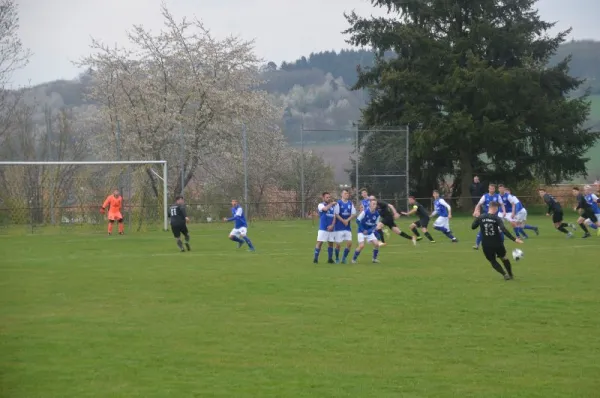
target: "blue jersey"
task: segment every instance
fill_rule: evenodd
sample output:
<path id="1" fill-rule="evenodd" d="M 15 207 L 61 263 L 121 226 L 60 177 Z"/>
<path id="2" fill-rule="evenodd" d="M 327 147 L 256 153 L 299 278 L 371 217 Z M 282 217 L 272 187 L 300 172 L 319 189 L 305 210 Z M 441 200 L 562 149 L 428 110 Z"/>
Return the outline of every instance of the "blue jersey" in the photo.
<path id="1" fill-rule="evenodd" d="M 364 199 L 360 201 L 362 202 L 361 203 L 363 207 L 363 210 L 365 210 L 369 208 L 370 200 L 371 199 Z"/>
<path id="2" fill-rule="evenodd" d="M 600 207 L 597 202 L 598 198 L 595 194 L 587 194 L 589 195 L 585 195 L 585 199 L 588 204 L 592 207 L 594 214 L 600 214 Z"/>
<path id="3" fill-rule="evenodd" d="M 438 198 L 438 199 L 434 201 L 434 213 L 441 217 L 448 217 L 448 206 L 447 202 L 443 199 L 442 198 Z"/>
<path id="4" fill-rule="evenodd" d="M 366 230 L 366 235 L 369 235 L 373 233 L 377 225 L 377 221 L 380 215 L 378 211 L 376 210 L 373 212 L 368 208 L 361 213 L 357 219 L 357 222 L 359 226 L 359 232 L 364 234 Z"/>
<path id="5" fill-rule="evenodd" d="M 247 227 L 247 224 L 243 210 L 241 206 L 237 205 L 237 206 L 231 208 L 232 216 L 233 217 L 229 218 L 228 217 L 228 221 L 233 221 L 235 226 L 233 227 L 236 229 L 244 228 Z"/>
<path id="6" fill-rule="evenodd" d="M 481 204 L 481 209 L 482 213 L 487 213 L 489 209 L 489 204 L 492 202 L 503 203 L 503 201 L 501 197 L 498 193 L 492 194 L 487 193 L 485 194 L 484 194 L 479 203 Z"/>
<path id="7" fill-rule="evenodd" d="M 335 213 L 345 220 L 351 219 L 349 218 L 356 213 L 353 203 L 349 201 L 344 202 L 343 200 L 338 200 L 336 209 Z M 346 225 L 338 219 L 336 217 L 336 221 L 334 231 L 351 231 L 351 224 Z"/>
<path id="8" fill-rule="evenodd" d="M 328 231 L 328 227 L 332 225 L 334 220 L 335 214 L 335 206 L 331 206 L 328 210 L 324 210 L 324 208 L 329 205 L 326 203 L 322 203 L 318 205 L 319 223 L 319 231 Z"/>
<path id="9" fill-rule="evenodd" d="M 500 195 L 500 196 L 505 207 L 506 213 L 511 213 L 512 211 L 512 204 L 509 199 L 511 195 L 507 192 L 503 193 L 505 194 Z M 518 208 L 516 211 L 518 212 Z"/>
<path id="10" fill-rule="evenodd" d="M 511 213 L 512 212 L 512 208 L 514 205 L 515 209 L 515 214 L 520 212 L 520 211 L 524 209 L 523 205 L 517 197 L 513 195 L 509 195 L 508 200 L 510 204 L 511 208 L 506 207 L 507 213 Z"/>

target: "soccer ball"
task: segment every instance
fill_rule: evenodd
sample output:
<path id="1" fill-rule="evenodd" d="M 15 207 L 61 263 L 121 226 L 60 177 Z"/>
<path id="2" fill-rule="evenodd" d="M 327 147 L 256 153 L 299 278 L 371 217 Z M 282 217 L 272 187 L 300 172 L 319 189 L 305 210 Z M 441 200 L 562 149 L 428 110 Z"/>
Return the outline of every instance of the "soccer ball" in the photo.
<path id="1" fill-rule="evenodd" d="M 512 252 L 513 259 L 516 261 L 518 261 L 522 258 L 524 254 L 522 250 L 520 249 L 514 249 Z"/>

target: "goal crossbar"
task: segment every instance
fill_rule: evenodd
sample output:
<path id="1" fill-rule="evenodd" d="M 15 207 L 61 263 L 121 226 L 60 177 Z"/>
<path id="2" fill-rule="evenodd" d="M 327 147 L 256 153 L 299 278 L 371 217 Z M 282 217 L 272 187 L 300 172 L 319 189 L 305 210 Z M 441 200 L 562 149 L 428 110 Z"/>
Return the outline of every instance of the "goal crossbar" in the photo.
<path id="1" fill-rule="evenodd" d="M 13 166 L 36 165 L 41 166 L 46 165 L 50 166 L 51 165 L 141 165 L 145 164 L 150 165 L 162 165 L 163 171 L 163 177 L 161 178 L 163 181 L 163 228 L 166 232 L 168 229 L 168 189 L 167 166 L 167 160 L 138 160 L 136 161 L 0 161 L 0 166 Z"/>

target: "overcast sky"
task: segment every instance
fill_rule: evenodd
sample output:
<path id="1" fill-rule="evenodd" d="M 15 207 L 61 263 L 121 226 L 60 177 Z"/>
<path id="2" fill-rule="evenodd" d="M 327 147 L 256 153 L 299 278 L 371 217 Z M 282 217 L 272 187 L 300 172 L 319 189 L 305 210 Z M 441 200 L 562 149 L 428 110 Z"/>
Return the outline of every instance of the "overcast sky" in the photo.
<path id="1" fill-rule="evenodd" d="M 233 33 L 247 39 L 256 39 L 256 52 L 267 61 L 292 61 L 303 55 L 325 50 L 348 48 L 341 31 L 348 27 L 342 12 L 354 10 L 363 15 L 375 14 L 382 15 L 382 11 L 372 8 L 367 0 L 167 0 L 168 7 L 176 17 L 199 17 L 218 37 Z M 161 29 L 160 0 L 18 0 L 21 26 L 20 33 L 23 42 L 34 54 L 29 65 L 14 75 L 13 86 L 35 84 L 58 79 L 73 79 L 80 71 L 70 63 L 89 52 L 90 36 L 107 43 L 126 44 L 125 32 L 133 24 L 141 24 L 154 30 Z M 577 39 L 600 39 L 600 0 L 539 0 L 538 6 L 544 19 L 558 22 L 558 29 L 574 28 L 573 37 Z"/>

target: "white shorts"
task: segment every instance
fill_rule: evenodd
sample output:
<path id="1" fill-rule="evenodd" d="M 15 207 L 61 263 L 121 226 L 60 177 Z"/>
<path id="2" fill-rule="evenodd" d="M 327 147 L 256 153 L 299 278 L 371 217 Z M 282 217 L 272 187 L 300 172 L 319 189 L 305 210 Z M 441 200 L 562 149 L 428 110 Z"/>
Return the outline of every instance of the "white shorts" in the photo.
<path id="1" fill-rule="evenodd" d="M 317 242 L 334 242 L 336 241 L 336 237 L 335 232 L 325 231 L 319 230 L 318 233 L 317 238 Z"/>
<path id="2" fill-rule="evenodd" d="M 338 243 L 352 241 L 352 235 L 351 231 L 343 230 L 341 231 L 336 231 L 334 232 L 335 236 L 335 242 Z"/>
<path id="3" fill-rule="evenodd" d="M 365 236 L 364 234 L 359 232 L 357 235 L 358 241 L 359 244 L 365 242 L 365 241 L 369 243 L 374 242 L 378 240 L 373 233 L 370 234 Z"/>
<path id="4" fill-rule="evenodd" d="M 230 232 L 230 236 L 234 236 L 239 238 L 242 236 L 246 236 L 247 234 L 247 229 L 246 227 L 242 227 L 238 229 L 235 228 Z"/>
<path id="5" fill-rule="evenodd" d="M 526 209 L 522 209 L 517 213 L 516 212 L 515 217 L 513 221 L 520 223 L 525 222 L 527 218 L 527 213 Z"/>
<path id="6" fill-rule="evenodd" d="M 450 230 L 449 219 L 450 218 L 446 217 L 441 216 L 437 218 L 434 223 L 434 228 L 437 227 L 446 228 L 444 229 Z"/>

